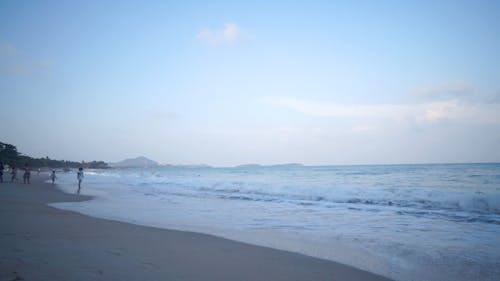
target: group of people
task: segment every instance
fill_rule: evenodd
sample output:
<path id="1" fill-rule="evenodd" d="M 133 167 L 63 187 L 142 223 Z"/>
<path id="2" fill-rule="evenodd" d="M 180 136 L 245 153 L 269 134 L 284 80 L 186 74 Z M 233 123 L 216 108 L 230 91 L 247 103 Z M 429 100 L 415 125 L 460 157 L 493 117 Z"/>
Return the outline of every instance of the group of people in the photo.
<path id="1" fill-rule="evenodd" d="M 23 177 L 23 183 L 26 184 L 30 184 L 31 172 L 31 171 L 30 167 L 28 163 L 26 163 L 23 170 L 24 170 Z M 10 165 L 11 182 L 14 182 L 17 178 L 18 169 L 14 164 Z M 4 182 L 3 176 L 5 167 L 4 166 L 3 162 L 0 162 L 0 182 Z"/>
<path id="2" fill-rule="evenodd" d="M 28 162 L 24 165 L 23 182 L 25 184 L 30 184 L 31 173 L 31 169 Z M 10 164 L 12 165 L 9 165 L 11 177 L 11 182 L 13 182 L 18 179 L 17 178 L 18 169 L 15 164 Z M 83 169 L 84 168 L 80 167 L 77 172 L 78 188 L 77 192 L 79 195 L 81 188 L 81 184 L 84 176 Z M 3 162 L 0 161 L 0 183 L 3 183 L 4 179 L 3 180 L 4 170 L 5 168 Z M 56 170 L 52 168 L 49 178 L 52 182 L 52 184 L 54 184 L 57 177 L 56 174 Z M 38 174 L 40 173 L 40 169 L 38 169 Z"/>

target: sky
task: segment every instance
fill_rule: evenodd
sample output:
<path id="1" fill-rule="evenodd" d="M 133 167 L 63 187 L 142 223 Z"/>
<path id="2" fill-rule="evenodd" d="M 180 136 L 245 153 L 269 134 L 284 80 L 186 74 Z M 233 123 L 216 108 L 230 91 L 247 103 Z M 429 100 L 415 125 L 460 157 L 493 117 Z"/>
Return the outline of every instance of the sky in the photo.
<path id="1" fill-rule="evenodd" d="M 250 163 L 268 164 L 299 163 L 312 165 L 484 162 L 500 162 L 500 1 L 134 1 L 41 1 L 0 1 L 0 141 L 16 145 L 19 151 L 30 156 L 79 161 L 103 160 L 114 161 L 142 155 L 162 163 L 228 166 Z"/>

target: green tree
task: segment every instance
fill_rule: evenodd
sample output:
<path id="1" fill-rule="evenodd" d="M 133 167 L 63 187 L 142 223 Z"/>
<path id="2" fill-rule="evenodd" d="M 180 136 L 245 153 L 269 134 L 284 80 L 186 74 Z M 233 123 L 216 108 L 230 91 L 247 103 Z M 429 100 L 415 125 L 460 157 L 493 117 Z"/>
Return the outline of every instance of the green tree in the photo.
<path id="1" fill-rule="evenodd" d="M 51 159 L 47 156 L 43 158 L 33 158 L 22 154 L 18 152 L 16 147 L 13 145 L 1 142 L 0 143 L 0 161 L 6 164 L 12 164 L 18 166 L 23 166 L 25 163 L 29 163 L 31 167 L 40 167 L 63 168 L 77 168 L 82 166 L 85 168 L 110 168 L 105 162 L 101 161 L 83 162 L 81 163 L 72 161 L 58 160 Z"/>
<path id="2" fill-rule="evenodd" d="M 17 150 L 17 148 L 13 145 L 5 143 L 0 142 L 0 161 L 1 161 L 5 163 L 13 163 L 17 164 L 20 155 Z"/>

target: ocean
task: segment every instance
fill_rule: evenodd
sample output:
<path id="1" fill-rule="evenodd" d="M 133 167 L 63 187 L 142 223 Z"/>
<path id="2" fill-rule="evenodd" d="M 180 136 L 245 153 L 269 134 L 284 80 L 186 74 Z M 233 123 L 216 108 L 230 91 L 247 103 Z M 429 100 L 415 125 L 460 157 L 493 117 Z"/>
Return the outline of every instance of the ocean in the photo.
<path id="1" fill-rule="evenodd" d="M 481 164 L 383 165 L 337 166 L 288 166 L 220 168 L 169 168 L 86 170 L 81 194 L 96 196 L 92 201 L 50 204 L 55 207 L 74 211 L 91 216 L 163 228 L 205 233 L 248 243 L 286 250 L 343 263 L 399 280 L 500 280 L 500 164 Z M 76 172 L 58 173 L 57 185 L 65 192 L 75 193 L 77 188 Z"/>

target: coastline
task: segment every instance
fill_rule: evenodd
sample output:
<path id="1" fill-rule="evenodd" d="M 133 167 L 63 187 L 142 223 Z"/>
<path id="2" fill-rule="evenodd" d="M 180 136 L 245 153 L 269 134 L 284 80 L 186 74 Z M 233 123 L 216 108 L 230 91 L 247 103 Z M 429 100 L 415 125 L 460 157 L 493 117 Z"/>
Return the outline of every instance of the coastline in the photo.
<path id="1" fill-rule="evenodd" d="M 46 204 L 57 202 L 72 202 L 90 200 L 89 196 L 66 194 L 48 183 L 44 183 L 45 175 L 33 176 L 31 186 L 20 183 L 0 183 L 0 280 L 212 280 L 388 280 L 390 279 L 345 265 L 290 252 L 252 245 L 204 234 L 162 229 L 90 217 L 73 212 L 57 209 Z"/>

